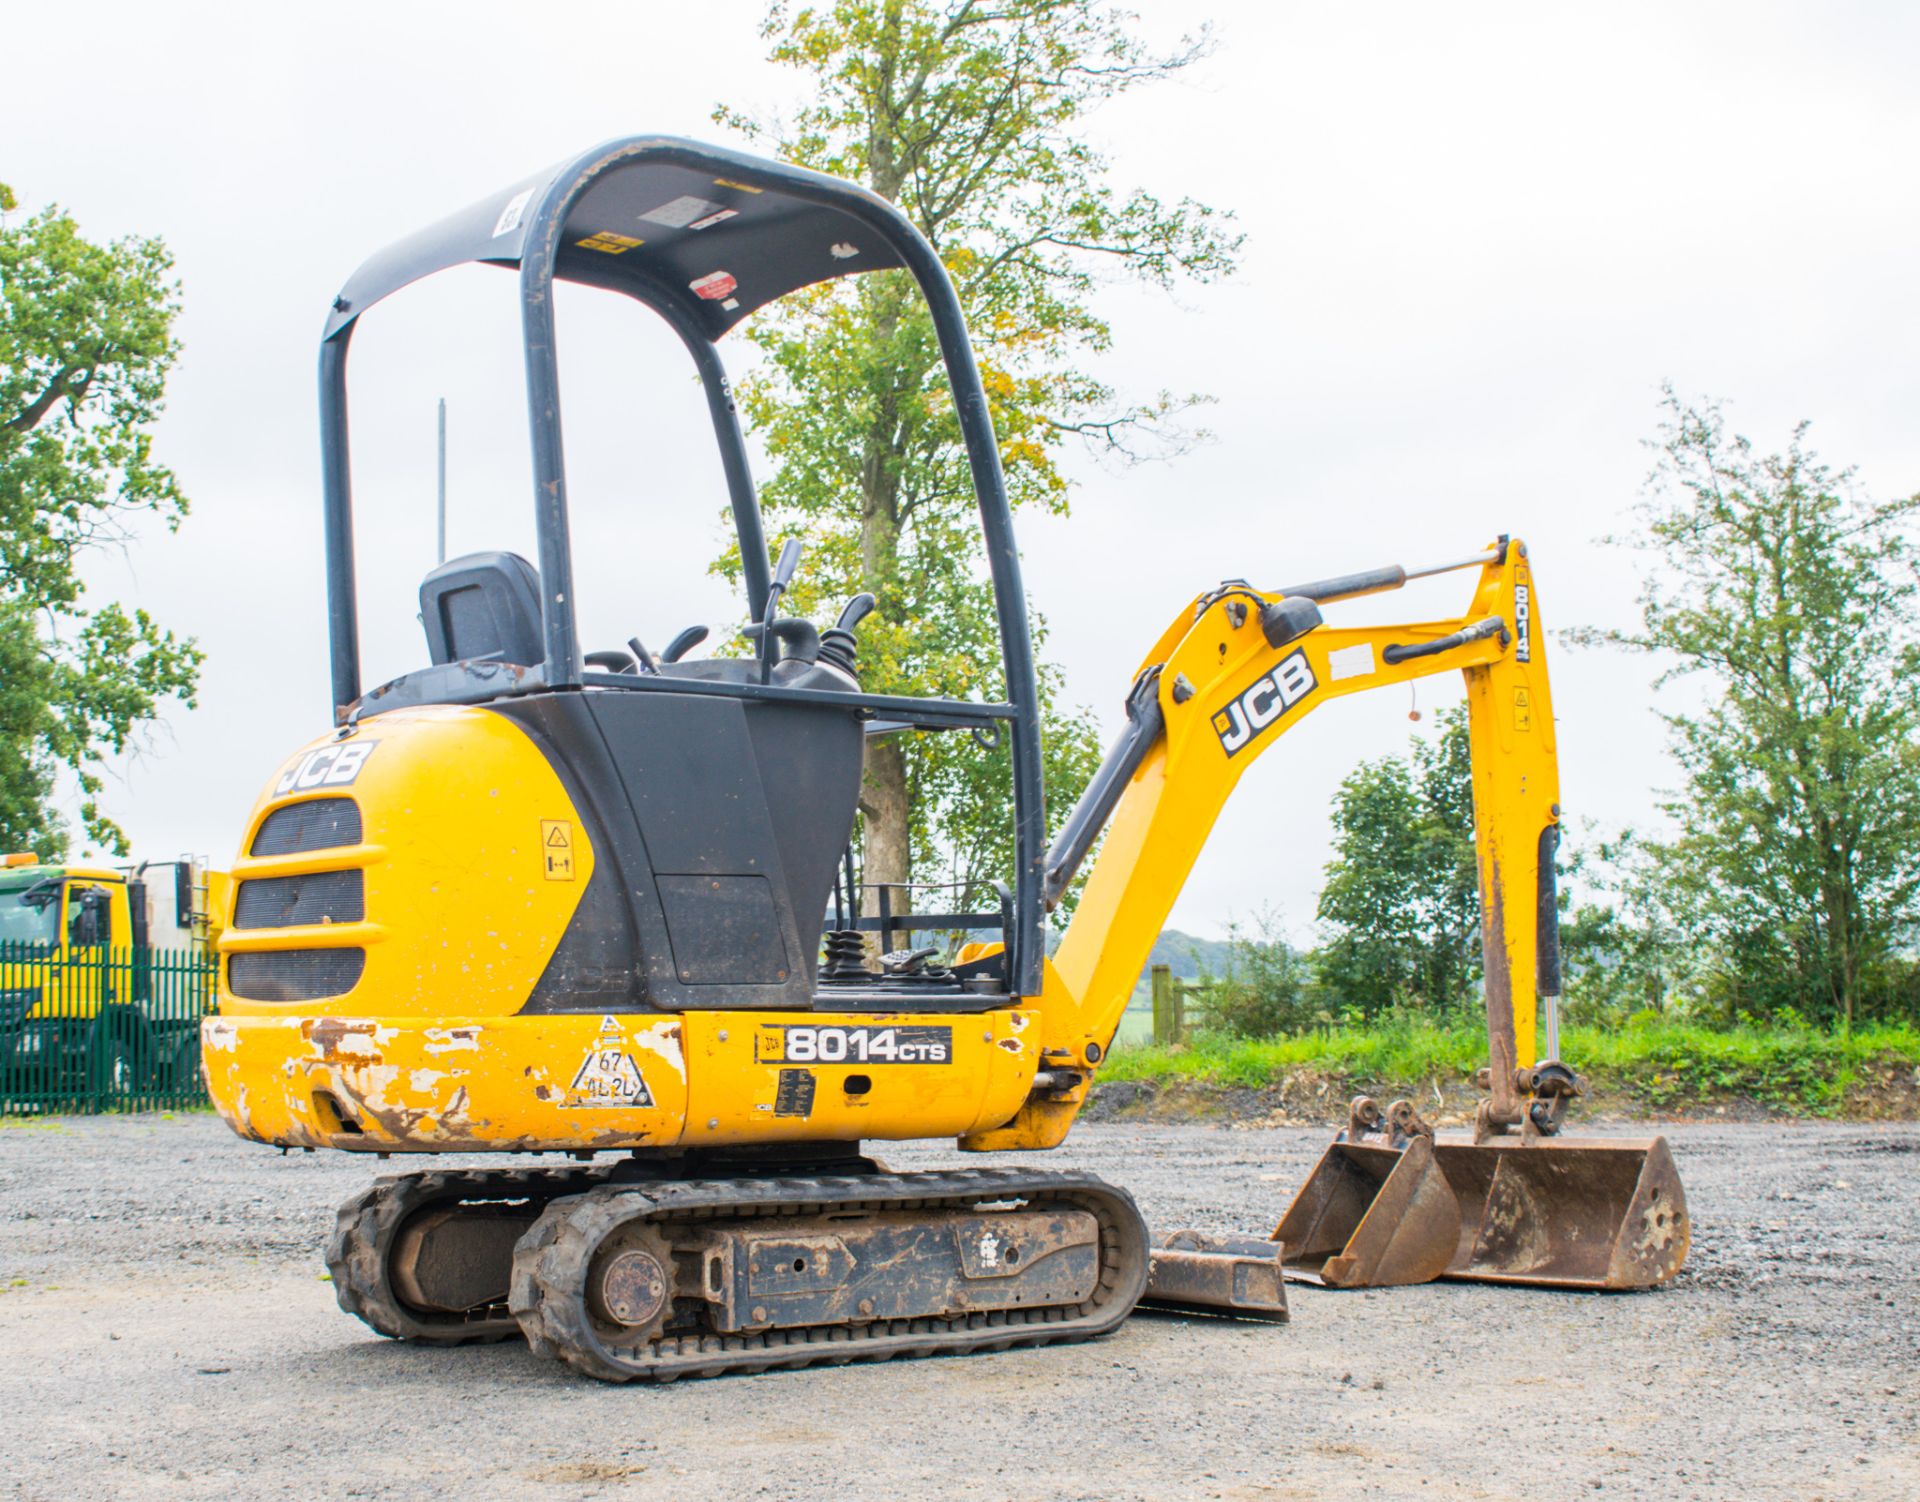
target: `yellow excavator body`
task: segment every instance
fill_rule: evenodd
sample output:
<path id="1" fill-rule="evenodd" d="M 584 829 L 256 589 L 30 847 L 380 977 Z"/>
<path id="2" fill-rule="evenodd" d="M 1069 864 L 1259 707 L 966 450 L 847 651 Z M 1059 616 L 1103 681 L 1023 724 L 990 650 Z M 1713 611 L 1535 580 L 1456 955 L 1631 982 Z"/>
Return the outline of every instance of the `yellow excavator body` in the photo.
<path id="1" fill-rule="evenodd" d="M 640 1380 L 1084 1338 L 1110 1331 L 1141 1302 L 1284 1320 L 1283 1274 L 1345 1286 L 1443 1276 L 1638 1288 L 1669 1277 L 1685 1253 L 1685 1205 L 1663 1145 L 1564 1149 L 1558 1127 L 1581 1082 L 1557 1057 L 1558 933 L 1552 871 L 1561 813 L 1544 637 L 1528 550 L 1508 537 L 1433 569 L 1386 568 L 1267 590 L 1235 578 L 1184 601 L 1139 663 L 1119 739 L 1047 846 L 1036 667 L 993 425 L 950 277 L 894 207 L 835 179 L 672 138 L 636 137 L 595 148 L 368 261 L 332 304 L 320 360 L 333 723 L 274 771 L 251 814 L 220 914 L 218 1012 L 201 1031 L 215 1108 L 240 1136 L 283 1148 L 560 1154 L 592 1166 L 418 1172 L 380 1181 L 342 1207 L 328 1256 L 341 1305 L 384 1334 L 448 1345 L 524 1334 L 534 1349 L 606 1380 Z M 1472 1143 L 1442 1143 L 1406 1103 L 1356 1102 L 1351 1123 L 1270 1241 L 1149 1232 L 1129 1194 L 1091 1174 L 1013 1166 L 892 1174 L 861 1143 L 945 1137 L 978 1154 L 1049 1149 L 1065 1139 L 1107 1054 L 1148 952 L 1245 769 L 1324 703 L 1453 671 L 1467 684 L 1491 1067 Z M 803 551 L 792 538 L 772 560 L 716 342 L 757 308 L 812 282 L 889 267 L 910 274 L 930 307 L 971 468 L 1001 643 L 1004 702 L 874 694 L 861 687 L 857 632 L 875 597 L 857 594 L 829 628 L 779 611 Z M 346 345 L 365 310 L 424 274 L 472 260 L 518 270 L 541 558 L 481 552 L 441 563 L 420 586 L 430 665 L 369 689 L 361 683 L 346 415 Z M 666 648 L 583 652 L 577 638 L 553 325 L 555 279 L 624 292 L 662 315 L 692 352 L 719 443 L 738 537 L 755 655 L 687 660 L 707 628 L 688 628 Z M 876 736 L 961 733 L 1007 762 L 1014 862 L 994 912 L 914 914 L 855 876 L 852 844 L 866 748 Z M 1456 570 L 1475 582 L 1459 617 L 1381 626 L 1330 625 L 1321 608 Z M 1044 919 L 1092 859 L 1076 914 L 1049 956 Z M 977 934 L 948 961 L 894 936 L 956 929 Z"/>

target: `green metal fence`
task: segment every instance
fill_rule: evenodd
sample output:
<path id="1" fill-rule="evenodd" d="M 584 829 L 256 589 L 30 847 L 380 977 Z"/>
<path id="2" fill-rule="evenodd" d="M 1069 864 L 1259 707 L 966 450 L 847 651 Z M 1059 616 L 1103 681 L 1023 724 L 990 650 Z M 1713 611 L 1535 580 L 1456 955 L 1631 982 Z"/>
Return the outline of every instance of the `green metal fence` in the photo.
<path id="1" fill-rule="evenodd" d="M 214 1007 L 214 960 L 201 952 L 147 948 L 115 949 L 102 946 L 56 949 L 44 944 L 0 942 L 0 1115 L 71 1113 L 177 1108 L 204 1103 L 207 1099 L 200 1067 L 199 1025 Z"/>

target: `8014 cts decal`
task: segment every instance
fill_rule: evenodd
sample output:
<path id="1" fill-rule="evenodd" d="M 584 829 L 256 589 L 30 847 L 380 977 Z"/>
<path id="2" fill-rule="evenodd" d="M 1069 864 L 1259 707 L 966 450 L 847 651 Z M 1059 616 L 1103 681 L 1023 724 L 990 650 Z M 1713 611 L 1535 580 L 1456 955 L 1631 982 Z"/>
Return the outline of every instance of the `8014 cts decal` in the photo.
<path id="1" fill-rule="evenodd" d="M 792 1064 L 837 1063 L 944 1064 L 952 1062 L 952 1029 L 947 1026 L 921 1025 L 885 1026 L 860 1024 L 855 1026 L 762 1024 L 754 1036 L 756 1062 Z"/>
<path id="2" fill-rule="evenodd" d="M 1236 754 L 1317 688 L 1317 681 L 1303 649 L 1295 651 L 1212 717 L 1212 724 L 1229 758 Z"/>

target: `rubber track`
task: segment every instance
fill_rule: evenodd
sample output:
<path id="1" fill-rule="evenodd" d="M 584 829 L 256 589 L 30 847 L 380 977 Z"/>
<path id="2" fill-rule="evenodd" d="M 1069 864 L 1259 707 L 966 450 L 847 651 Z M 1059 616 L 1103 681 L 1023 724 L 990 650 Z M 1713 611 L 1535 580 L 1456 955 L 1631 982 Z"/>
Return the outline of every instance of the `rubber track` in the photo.
<path id="1" fill-rule="evenodd" d="M 339 1306 L 382 1335 L 425 1344 L 450 1346 L 497 1341 L 518 1335 L 519 1325 L 504 1304 L 465 1314 L 432 1313 L 413 1309 L 403 1303 L 388 1278 L 388 1263 L 395 1237 L 408 1219 L 422 1209 L 446 1203 L 531 1200 L 541 1204 L 594 1187 L 608 1175 L 609 1168 L 538 1168 L 521 1170 L 430 1171 L 380 1179 L 344 1203 L 338 1210 L 326 1257 Z"/>
<path id="2" fill-rule="evenodd" d="M 608 1185 L 553 1202 L 516 1246 L 509 1304 L 536 1355 L 563 1360 L 586 1374 L 607 1381 L 670 1381 L 683 1377 L 1009 1348 L 1096 1337 L 1123 1322 L 1144 1292 L 1149 1266 L 1146 1228 L 1130 1193 L 1091 1175 L 1010 1169 L 968 1171 Z M 737 1333 L 666 1334 L 641 1353 L 610 1349 L 599 1338 L 587 1312 L 585 1288 L 593 1254 L 611 1232 L 637 1217 L 675 1225 L 708 1220 L 812 1215 L 830 1210 L 935 1210 L 1003 1200 L 1066 1204 L 1092 1212 L 1103 1237 L 1099 1288 L 1081 1304 Z"/>

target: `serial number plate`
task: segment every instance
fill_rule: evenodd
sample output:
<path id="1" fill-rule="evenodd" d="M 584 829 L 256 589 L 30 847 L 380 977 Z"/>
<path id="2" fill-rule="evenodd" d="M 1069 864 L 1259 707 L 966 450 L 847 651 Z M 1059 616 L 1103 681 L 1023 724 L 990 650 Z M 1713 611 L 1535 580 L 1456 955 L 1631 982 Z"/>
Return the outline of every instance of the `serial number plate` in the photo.
<path id="1" fill-rule="evenodd" d="M 755 1036 L 755 1061 L 766 1063 L 853 1063 L 946 1064 L 952 1061 L 952 1027 L 932 1025 L 890 1026 L 868 1025 L 841 1026 L 782 1024 L 762 1024 Z"/>

